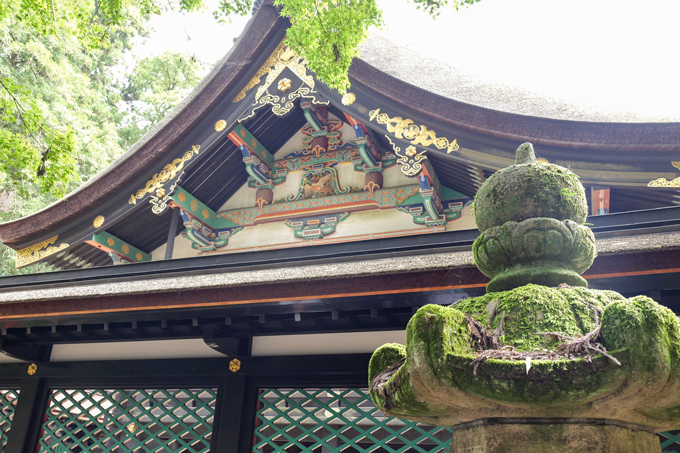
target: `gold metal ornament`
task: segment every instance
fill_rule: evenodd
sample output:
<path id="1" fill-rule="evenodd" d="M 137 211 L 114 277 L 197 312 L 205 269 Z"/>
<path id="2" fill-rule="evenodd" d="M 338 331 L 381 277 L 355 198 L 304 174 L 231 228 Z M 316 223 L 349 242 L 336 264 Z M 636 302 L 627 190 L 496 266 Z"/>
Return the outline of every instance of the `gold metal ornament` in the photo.
<path id="1" fill-rule="evenodd" d="M 292 86 L 292 84 L 291 80 L 287 78 L 284 78 L 279 81 L 277 86 L 280 91 L 284 93 L 290 90 Z"/>
<path id="2" fill-rule="evenodd" d="M 343 96 L 341 101 L 343 105 L 349 105 L 353 104 L 356 100 L 356 96 L 353 92 L 348 92 Z"/>
<path id="3" fill-rule="evenodd" d="M 248 91 L 260 83 L 261 79 L 266 75 L 265 83 L 258 89 L 255 100 L 257 100 L 266 92 L 269 87 L 278 77 L 285 68 L 289 68 L 311 88 L 313 89 L 315 84 L 314 77 L 307 73 L 306 62 L 303 57 L 299 56 L 282 41 L 239 94 L 236 96 L 232 102 L 237 102 L 245 98 Z"/>
<path id="4" fill-rule="evenodd" d="M 164 189 L 161 188 L 156 191 L 156 197 L 160 198 L 164 197 L 166 193 Z"/>
<path id="5" fill-rule="evenodd" d="M 377 121 L 378 124 L 386 125 L 387 131 L 394 134 L 396 138 L 409 140 L 411 144 L 416 145 L 428 146 L 433 145 L 440 149 L 447 149 L 447 154 L 460 149 L 456 139 L 451 141 L 445 137 L 438 137 L 435 131 L 429 129 L 424 125 L 415 125 L 412 119 L 404 119 L 401 117 L 390 117 L 385 113 L 380 113 L 380 108 L 368 112 L 370 121 Z"/>
<path id="6" fill-rule="evenodd" d="M 32 363 L 28 368 L 27 373 L 32 376 L 33 375 L 37 372 L 37 365 L 34 363 Z"/>
<path id="7" fill-rule="evenodd" d="M 680 161 L 673 161 L 671 162 L 674 167 L 678 169 L 680 169 Z"/>
<path id="8" fill-rule="evenodd" d="M 58 234 L 53 237 L 41 242 L 17 251 L 16 256 L 15 266 L 19 268 L 38 261 L 69 247 L 69 243 L 62 243 L 58 246 L 49 246 L 54 243 L 55 243 L 58 238 Z"/>
<path id="9" fill-rule="evenodd" d="M 674 179 L 670 181 L 669 181 L 665 178 L 659 178 L 648 183 L 647 187 L 680 187 L 680 177 L 678 177 Z"/>
<path id="10" fill-rule="evenodd" d="M 214 126 L 214 130 L 217 132 L 219 132 L 223 131 L 226 127 L 227 124 L 225 120 L 220 120 L 216 122 Z"/>
<path id="11" fill-rule="evenodd" d="M 96 228 L 100 228 L 104 223 L 105 219 L 104 216 L 100 215 L 96 217 L 93 222 L 93 226 Z"/>
<path id="12" fill-rule="evenodd" d="M 420 151 L 414 146 L 408 146 L 402 154 L 401 148 L 394 143 L 388 135 L 385 136 L 392 146 L 398 158 L 397 164 L 401 165 L 401 170 L 407 177 L 414 177 L 419 175 L 422 170 L 422 166 L 421 162 L 426 159 L 425 150 Z"/>
<path id="13" fill-rule="evenodd" d="M 200 145 L 193 145 L 191 151 L 186 151 L 181 158 L 175 159 L 170 163 L 164 166 L 162 170 L 154 175 L 146 184 L 145 187 L 132 194 L 129 200 L 129 204 L 136 205 L 137 199 L 142 199 L 147 194 L 153 194 L 167 182 L 174 179 L 183 168 L 185 163 L 190 160 L 193 156 L 199 153 Z"/>
<path id="14" fill-rule="evenodd" d="M 241 366 L 241 362 L 239 359 L 235 358 L 234 359 L 230 361 L 229 366 L 230 371 L 234 372 L 234 373 L 240 370 Z"/>

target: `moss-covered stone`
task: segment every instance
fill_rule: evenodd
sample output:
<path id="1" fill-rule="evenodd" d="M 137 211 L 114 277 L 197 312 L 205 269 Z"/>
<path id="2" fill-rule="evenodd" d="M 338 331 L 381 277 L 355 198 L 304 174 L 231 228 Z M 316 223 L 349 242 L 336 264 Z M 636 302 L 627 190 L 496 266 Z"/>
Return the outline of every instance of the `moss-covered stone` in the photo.
<path id="1" fill-rule="evenodd" d="M 525 143 L 518 150 L 516 165 L 500 170 L 487 179 L 477 193 L 475 204 L 475 216 L 478 229 L 483 232 L 492 227 L 500 226 L 509 221 L 520 222 L 529 218 L 542 217 L 564 220 L 571 220 L 579 224 L 584 223 L 587 215 L 587 204 L 584 190 L 577 176 L 568 169 L 552 164 L 536 162 L 531 144 Z"/>
<path id="2" fill-rule="evenodd" d="M 626 299 L 614 292 L 575 288 L 550 288 L 531 284 L 523 287 L 464 300 L 451 307 L 428 305 L 418 311 L 407 326 L 407 346 L 388 345 L 378 350 L 371 362 L 369 373 L 372 379 L 385 368 L 405 358 L 403 363 L 382 388 L 381 394 L 372 391 L 375 403 L 390 414 L 442 425 L 451 425 L 491 417 L 609 418 L 659 429 L 670 429 L 680 425 L 680 324 L 673 313 L 645 297 Z M 604 311 L 601 321 L 602 341 L 622 365 L 598 355 L 590 363 L 583 359 L 544 360 L 531 362 L 529 373 L 525 361 L 489 359 L 480 364 L 475 376 L 472 363 L 477 353 L 466 314 L 488 328 L 496 328 L 504 320 L 503 343 L 520 351 L 553 350 L 558 342 L 537 332 L 560 332 L 577 338 L 595 329 L 596 311 Z"/>
<path id="3" fill-rule="evenodd" d="M 613 301 L 623 299 L 618 293 L 597 291 L 584 288 L 556 288 L 530 284 L 509 291 L 489 293 L 482 296 L 463 300 L 455 304 L 455 309 L 473 317 L 487 327 L 496 328 L 503 316 L 504 322 L 504 343 L 522 351 L 549 348 L 553 348 L 557 343 L 543 335 L 537 335 L 537 332 L 560 332 L 574 336 L 580 336 L 592 330 L 594 326 L 595 315 L 593 307 L 601 309 Z"/>
<path id="4" fill-rule="evenodd" d="M 370 363 L 371 394 L 376 405 L 389 414 L 443 426 L 500 418 L 611 419 L 659 430 L 680 428 L 680 321 L 671 311 L 643 296 L 627 300 L 615 292 L 590 290 L 581 275 L 592 263 L 596 255 L 593 233 L 583 225 L 587 212 L 585 194 L 577 176 L 560 166 L 537 163 L 530 143 L 518 148 L 516 165 L 498 172 L 485 182 L 476 198 L 476 220 L 482 233 L 473 246 L 476 264 L 491 279 L 486 295 L 461 301 L 451 307 L 431 305 L 420 308 L 408 324 L 406 346 L 391 344 L 377 350 Z M 577 359 L 533 360 L 559 348 L 566 337 L 583 339 L 572 343 L 568 347 L 582 346 L 591 340 L 608 350 L 589 348 L 602 354 Z M 514 351 L 484 351 L 486 360 L 479 362 L 478 345 L 498 344 L 496 337 L 487 342 L 490 330 L 498 331 L 503 322 L 501 343 Z M 564 438 L 558 431 L 566 429 L 560 424 L 539 431 L 551 439 L 546 446 Z M 519 357 L 523 360 L 495 360 L 491 357 Z M 630 436 L 629 447 L 645 436 Z"/>
<path id="5" fill-rule="evenodd" d="M 487 288 L 488 291 L 501 291 L 532 283 L 548 286 L 556 286 L 563 283 L 573 286 L 587 286 L 587 282 L 579 276 L 592 265 L 596 252 L 594 237 L 590 229 L 569 220 L 563 222 L 548 218 L 533 218 L 518 222 L 508 221 L 501 226 L 488 229 L 478 237 L 473 245 L 473 251 L 476 266 L 486 275 L 492 279 Z"/>

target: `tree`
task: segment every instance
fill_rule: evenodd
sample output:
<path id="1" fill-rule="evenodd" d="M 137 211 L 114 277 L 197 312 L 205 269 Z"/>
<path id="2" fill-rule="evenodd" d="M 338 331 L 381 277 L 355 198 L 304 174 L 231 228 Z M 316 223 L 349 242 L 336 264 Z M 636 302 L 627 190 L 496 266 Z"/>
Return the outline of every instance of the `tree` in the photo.
<path id="1" fill-rule="evenodd" d="M 182 55 L 168 54 L 140 61 L 123 79 L 117 75 L 117 68 L 137 37 L 146 35 L 147 16 L 143 16 L 138 8 L 128 6 L 120 23 L 103 35 L 107 41 L 90 48 L 91 41 L 60 31 L 46 33 L 13 14 L 2 16 L 0 23 L 0 222 L 16 219 L 49 205 L 104 168 L 171 108 L 198 80 L 198 63 Z M 14 251 L 0 244 L 0 275 L 14 274 Z M 180 75 L 169 77 L 163 71 L 165 63 Z M 136 122 L 135 136 L 129 136 L 127 126 Z M 44 264 L 21 271 L 45 270 Z M 88 17 L 98 14 L 94 6 Z M 127 108 L 128 104 L 135 104 L 135 109 Z M 147 123 L 139 125 L 142 116 Z"/>
<path id="2" fill-rule="evenodd" d="M 178 53 L 166 52 L 160 55 L 144 58 L 137 63 L 133 70 L 127 77 L 125 83 L 118 86 L 122 107 L 127 113 L 119 128 L 120 143 L 123 148 L 127 148 L 139 140 L 151 125 L 161 120 L 187 93 L 199 83 L 201 79 L 198 74 L 200 67 L 199 62 L 192 58 Z"/>

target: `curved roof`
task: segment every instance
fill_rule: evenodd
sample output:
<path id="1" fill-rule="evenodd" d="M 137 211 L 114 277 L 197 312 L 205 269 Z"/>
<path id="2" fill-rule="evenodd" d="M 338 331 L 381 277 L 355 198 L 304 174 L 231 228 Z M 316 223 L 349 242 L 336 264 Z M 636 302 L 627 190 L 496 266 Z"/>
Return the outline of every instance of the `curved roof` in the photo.
<path id="1" fill-rule="evenodd" d="M 672 176 L 670 162 L 680 149 L 680 123 L 638 123 L 567 121 L 558 115 L 561 106 L 524 99 L 518 94 L 508 93 L 490 104 L 492 96 L 485 96 L 494 86 L 450 83 L 456 72 L 441 66 L 420 66 L 416 72 L 411 65 L 423 64 L 409 54 L 400 59 L 388 56 L 405 52 L 382 38 L 373 36 L 363 48 L 362 55 L 351 67 L 352 91 L 357 94 L 358 102 L 345 108 L 340 101 L 340 95 L 317 83 L 318 91 L 340 108 L 369 125 L 381 128 L 369 119 L 369 109 L 381 109 L 409 117 L 417 124 L 426 124 L 441 136 L 456 137 L 462 152 L 450 154 L 434 148 L 432 158 L 450 165 L 464 163 L 478 168 L 480 173 L 503 167 L 520 143 L 530 141 L 541 148 L 541 153 L 552 162 L 565 158 L 617 164 L 616 171 L 644 171 L 638 184 L 649 175 Z M 126 153 L 98 175 L 60 201 L 32 215 L 0 225 L 0 240 L 15 249 L 29 246 L 67 229 L 69 225 L 103 207 L 128 202 L 124 198 L 130 186 L 142 183 L 161 168 L 170 155 L 189 144 L 189 136 L 208 115 L 234 107 L 232 101 L 258 70 L 284 36 L 288 21 L 280 17 L 271 0 L 267 0 L 256 13 L 233 48 L 191 94 L 159 124 Z M 532 105 L 538 105 L 536 112 L 546 117 L 521 115 Z M 500 110 L 517 100 L 514 113 Z M 121 219 L 131 213 L 125 210 Z"/>
<path id="2" fill-rule="evenodd" d="M 405 82 L 446 98 L 493 110 L 521 115 L 562 120 L 593 122 L 635 123 L 680 121 L 680 116 L 672 117 L 621 111 L 585 105 L 553 96 L 549 96 L 508 84 L 498 82 L 422 54 L 412 48 L 395 43 L 378 33 L 371 33 L 368 39 L 361 47 L 361 59 L 383 72 Z M 527 66 L 538 63 L 533 61 Z"/>

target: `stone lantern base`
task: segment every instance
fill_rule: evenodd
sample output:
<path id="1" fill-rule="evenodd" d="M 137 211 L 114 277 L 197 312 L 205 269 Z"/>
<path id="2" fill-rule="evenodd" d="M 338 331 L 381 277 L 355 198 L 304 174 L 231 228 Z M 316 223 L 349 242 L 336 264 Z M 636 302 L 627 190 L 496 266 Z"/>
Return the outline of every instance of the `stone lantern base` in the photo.
<path id="1" fill-rule="evenodd" d="M 660 441 L 656 433 L 611 425 L 599 424 L 575 423 L 571 420 L 564 424 L 557 421 L 552 424 L 533 424 L 529 421 L 515 424 L 508 420 L 498 421 L 485 420 L 455 427 L 450 453 L 621 453 L 661 453 Z"/>

